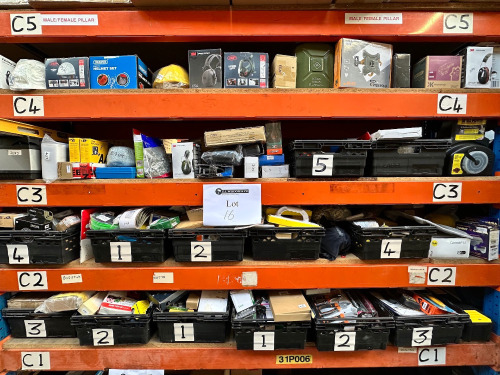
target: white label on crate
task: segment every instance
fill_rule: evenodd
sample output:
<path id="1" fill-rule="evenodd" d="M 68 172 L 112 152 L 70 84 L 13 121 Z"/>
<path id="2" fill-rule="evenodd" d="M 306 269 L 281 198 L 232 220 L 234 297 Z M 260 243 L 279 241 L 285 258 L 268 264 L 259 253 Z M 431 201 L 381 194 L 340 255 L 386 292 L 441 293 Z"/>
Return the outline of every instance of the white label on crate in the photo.
<path id="1" fill-rule="evenodd" d="M 333 172 L 333 155 L 315 154 L 313 157 L 312 176 L 332 176 Z"/>
<path id="2" fill-rule="evenodd" d="M 111 262 L 132 262 L 131 246 L 131 242 L 110 242 L 110 248 Z"/>
<path id="3" fill-rule="evenodd" d="M 423 366 L 432 365 L 430 366 L 439 365 L 446 365 L 446 347 L 433 347 L 431 348 L 419 348 L 418 353 L 418 366 Z"/>
<path id="4" fill-rule="evenodd" d="M 431 344 L 433 331 L 433 327 L 422 327 L 418 328 L 414 328 L 412 334 L 412 346 L 430 346 Z"/>
<path id="5" fill-rule="evenodd" d="M 403 13 L 345 13 L 345 24 L 403 24 Z"/>
<path id="6" fill-rule="evenodd" d="M 462 182 L 452 183 L 433 183 L 433 202 L 461 202 L 462 186 Z"/>
<path id="7" fill-rule="evenodd" d="M 177 342 L 194 342 L 194 324 L 192 323 L 174 323 L 174 340 Z"/>
<path id="8" fill-rule="evenodd" d="M 443 33 L 448 34 L 473 34 L 473 13 L 443 13 Z"/>
<path id="9" fill-rule="evenodd" d="M 257 286 L 258 282 L 258 276 L 256 271 L 252 271 L 250 272 L 242 272 L 242 286 Z"/>
<path id="10" fill-rule="evenodd" d="M 254 332 L 254 335 L 253 350 L 257 350 L 262 351 L 267 350 L 271 351 L 274 350 L 275 332 Z"/>
<path id="11" fill-rule="evenodd" d="M 10 18 L 11 32 L 12 35 L 42 35 L 41 15 L 38 13 L 23 13 L 21 14 L 10 14 Z"/>
<path id="12" fill-rule="evenodd" d="M 435 285 L 444 286 L 454 286 L 456 281 L 456 267 L 429 267 L 427 278 L 427 285 L 437 286 Z"/>
<path id="13" fill-rule="evenodd" d="M 335 351 L 355 351 L 356 332 L 335 332 L 334 352 Z"/>
<path id="14" fill-rule="evenodd" d="M 409 347 L 398 347 L 398 353 L 401 354 L 407 354 L 405 353 L 412 354 L 416 354 L 417 352 L 417 348 Z"/>
<path id="15" fill-rule="evenodd" d="M 458 115 L 467 113 L 467 94 L 438 94 L 437 99 L 437 114 L 443 114 Z"/>
<path id="16" fill-rule="evenodd" d="M 22 150 L 8 150 L 8 156 L 22 156 Z"/>
<path id="17" fill-rule="evenodd" d="M 67 274 L 65 275 L 61 275 L 61 280 L 62 284 L 66 284 L 81 283 L 83 282 L 82 274 Z"/>
<path id="18" fill-rule="evenodd" d="M 47 205 L 47 201 L 46 186 L 44 185 L 16 185 L 17 205 Z"/>
<path id="19" fill-rule="evenodd" d="M 43 96 L 13 96 L 13 113 L 15 117 L 44 117 L 44 100 Z"/>
<path id="20" fill-rule="evenodd" d="M 45 322 L 42 320 L 24 320 L 25 329 L 26 333 L 26 337 L 30 338 L 31 337 L 47 337 Z"/>
<path id="21" fill-rule="evenodd" d="M 211 262 L 212 260 L 212 253 L 211 242 L 191 242 L 191 261 L 194 262 Z"/>
<path id="22" fill-rule="evenodd" d="M 29 250 L 27 245 L 23 244 L 6 244 L 7 247 L 9 264 L 29 264 Z"/>
<path id="23" fill-rule="evenodd" d="M 98 26 L 98 14 L 42 14 L 41 16 L 41 24 L 49 26 L 49 25 L 58 26 Z"/>
<path id="24" fill-rule="evenodd" d="M 21 352 L 22 370 L 51 370 L 50 363 L 50 352 Z"/>
<path id="25" fill-rule="evenodd" d="M 96 346 L 107 346 L 114 345 L 114 338 L 113 329 L 92 329 L 93 345 Z"/>
<path id="26" fill-rule="evenodd" d="M 157 284 L 161 284 L 165 283 L 166 284 L 170 284 L 174 283 L 174 276 L 173 272 L 154 272 L 153 277 L 153 283 Z"/>
<path id="27" fill-rule="evenodd" d="M 409 283 L 412 284 L 425 284 L 426 280 L 427 267 L 423 266 L 408 266 L 409 279 Z"/>
<path id="28" fill-rule="evenodd" d="M 21 272 L 17 272 L 18 280 L 18 287 L 19 291 L 47 290 L 48 290 L 48 286 L 47 277 L 46 271 L 41 271 L 29 272 L 23 271 Z"/>
<path id="29" fill-rule="evenodd" d="M 401 257 L 401 253 L 402 239 L 383 239 L 381 243 L 381 253 L 380 255 L 381 259 L 398 259 Z"/>

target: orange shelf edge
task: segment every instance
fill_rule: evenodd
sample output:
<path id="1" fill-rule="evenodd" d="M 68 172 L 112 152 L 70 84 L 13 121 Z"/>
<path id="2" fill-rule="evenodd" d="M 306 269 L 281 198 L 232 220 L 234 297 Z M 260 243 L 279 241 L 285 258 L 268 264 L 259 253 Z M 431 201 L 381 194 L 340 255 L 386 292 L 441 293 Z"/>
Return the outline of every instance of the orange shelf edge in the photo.
<path id="1" fill-rule="evenodd" d="M 63 348 L 52 339 L 53 346 L 43 345 L 38 346 L 32 341 L 26 348 L 21 344 L 22 340 L 11 339 L 17 345 L 11 349 L 8 340 L 4 345 L 2 356 L 4 367 L 9 370 L 21 369 L 21 352 L 50 352 L 50 369 L 54 371 L 69 370 L 100 370 L 110 368 L 136 369 L 147 368 L 156 368 L 178 370 L 207 369 L 246 369 L 263 368 L 268 369 L 307 368 L 392 367 L 416 367 L 418 363 L 418 353 L 398 353 L 397 347 L 389 347 L 385 350 L 345 352 L 319 352 L 315 347 L 307 347 L 303 350 L 253 351 L 237 351 L 234 344 L 162 344 L 154 339 L 149 344 L 112 347 L 79 347 L 74 344 Z M 491 366 L 496 364 L 496 345 L 492 342 L 474 343 L 452 344 L 446 346 L 446 366 L 475 366 L 484 365 Z M 276 355 L 309 355 L 313 357 L 311 364 L 299 364 L 285 365 L 276 363 Z M 77 343 L 76 339 L 71 341 Z"/>
<path id="2" fill-rule="evenodd" d="M 142 179 L 118 180 L 59 181 L 46 184 L 34 181 L 0 182 L 0 203 L 2 207 L 18 207 L 16 185 L 45 185 L 47 194 L 47 205 L 51 207 L 79 207 L 120 206 L 169 206 L 173 205 L 202 206 L 203 184 L 230 184 L 239 183 L 262 184 L 262 205 L 334 205 L 345 204 L 349 205 L 372 204 L 422 204 L 447 203 L 440 201 L 433 202 L 434 183 L 462 182 L 462 201 L 457 203 L 470 204 L 500 204 L 500 177 L 463 178 L 433 177 L 431 178 L 366 178 L 347 180 L 318 181 L 295 179 L 260 179 L 256 180 L 234 179 L 208 180 L 184 180 L 162 179 L 146 180 Z"/>
<path id="3" fill-rule="evenodd" d="M 349 89 L 230 89 L 208 90 L 193 89 L 185 90 L 148 90 L 70 90 L 42 90 L 28 93 L 31 95 L 43 95 L 44 105 L 44 117 L 14 117 L 13 97 L 20 95 L 4 90 L 0 91 L 0 117 L 25 121 L 46 120 L 81 120 L 106 119 L 126 120 L 143 119 L 299 119 L 344 118 L 395 119 L 408 118 L 417 119 L 426 118 L 451 118 L 466 117 L 495 118 L 500 117 L 500 90 L 449 90 L 445 93 L 454 93 L 467 94 L 467 107 L 466 114 L 459 115 L 451 113 L 437 115 L 438 97 L 439 91 L 420 89 L 373 89 L 369 90 Z"/>

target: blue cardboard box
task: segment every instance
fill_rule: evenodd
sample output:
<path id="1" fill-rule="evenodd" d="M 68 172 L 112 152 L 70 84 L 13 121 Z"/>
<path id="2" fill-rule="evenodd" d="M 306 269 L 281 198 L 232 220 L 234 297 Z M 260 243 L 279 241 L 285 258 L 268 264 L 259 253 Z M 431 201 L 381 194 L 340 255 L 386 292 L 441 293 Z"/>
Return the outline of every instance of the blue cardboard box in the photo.
<path id="1" fill-rule="evenodd" d="M 152 84 L 152 73 L 137 55 L 126 55 L 122 56 L 94 56 L 90 57 L 90 89 L 134 89 L 151 88 Z"/>

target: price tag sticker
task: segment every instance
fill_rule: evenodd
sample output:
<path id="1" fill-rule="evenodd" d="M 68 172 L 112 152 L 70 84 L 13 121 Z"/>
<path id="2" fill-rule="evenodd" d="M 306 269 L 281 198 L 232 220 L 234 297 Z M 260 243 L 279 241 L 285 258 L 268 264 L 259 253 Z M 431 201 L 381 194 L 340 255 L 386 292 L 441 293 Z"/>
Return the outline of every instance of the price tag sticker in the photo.
<path id="1" fill-rule="evenodd" d="M 276 355 L 276 364 L 312 364 L 313 362 L 313 356 L 311 355 Z"/>
<path id="2" fill-rule="evenodd" d="M 131 242 L 110 242 L 110 246 L 111 262 L 132 262 L 131 246 Z"/>
<path id="3" fill-rule="evenodd" d="M 29 291 L 44 290 L 48 290 L 47 274 L 46 271 L 42 271 L 30 272 L 23 271 L 21 272 L 17 272 L 18 280 L 18 287 L 19 291 Z"/>
<path id="4" fill-rule="evenodd" d="M 47 205 L 47 201 L 46 186 L 44 185 L 16 185 L 16 189 L 17 203 L 19 205 Z"/>
<path id="5" fill-rule="evenodd" d="M 30 264 L 29 259 L 29 250 L 28 245 L 22 244 L 7 244 L 7 250 L 8 254 L 9 264 Z"/>
<path id="6" fill-rule="evenodd" d="M 314 154 L 313 157 L 312 176 L 333 176 L 333 155 L 319 154 Z"/>
<path id="7" fill-rule="evenodd" d="M 461 202 L 462 194 L 462 182 L 458 182 L 454 183 L 433 183 L 433 202 Z"/>
<path id="8" fill-rule="evenodd" d="M 44 100 L 43 96 L 13 96 L 13 115 L 16 117 L 44 117 Z"/>
<path id="9" fill-rule="evenodd" d="M 399 259 L 401 256 L 402 239 L 383 239 L 381 243 L 381 259 Z"/>
<path id="10" fill-rule="evenodd" d="M 356 336 L 356 332 L 335 332 L 334 352 L 335 351 L 354 351 L 355 349 Z"/>
<path id="11" fill-rule="evenodd" d="M 20 14 L 10 14 L 11 35 L 41 35 L 42 33 L 41 14 L 37 13 L 22 13 Z"/>
<path id="12" fill-rule="evenodd" d="M 61 280 L 62 284 L 66 284 L 81 283 L 83 282 L 82 274 L 64 274 L 66 275 L 61 275 Z"/>
<path id="13" fill-rule="evenodd" d="M 275 336 L 275 332 L 254 332 L 253 350 L 264 351 L 273 351 L 274 349 Z"/>
<path id="14" fill-rule="evenodd" d="M 212 260 L 212 253 L 211 242 L 191 242 L 191 261 L 194 262 L 211 262 Z"/>
<path id="15" fill-rule="evenodd" d="M 473 34 L 473 13 L 443 13 L 443 33 L 448 34 Z"/>
<path id="16" fill-rule="evenodd" d="M 427 277 L 427 285 L 438 286 L 454 286 L 456 282 L 456 267 L 429 267 Z"/>
<path id="17" fill-rule="evenodd" d="M 434 347 L 432 348 L 419 348 L 418 353 L 418 366 L 425 366 L 446 365 L 446 347 Z"/>
<path id="18" fill-rule="evenodd" d="M 26 337 L 47 337 L 45 322 L 42 320 L 24 320 L 25 329 L 26 333 Z"/>
<path id="19" fill-rule="evenodd" d="M 156 283 L 163 284 L 170 284 L 174 283 L 174 276 L 173 272 L 154 272 L 153 275 L 153 283 L 158 284 Z"/>
<path id="20" fill-rule="evenodd" d="M 459 115 L 463 115 L 467 113 L 467 94 L 438 94 L 437 101 L 437 114 Z"/>
<path id="21" fill-rule="evenodd" d="M 114 338 L 113 329 L 92 329 L 93 345 L 96 346 L 109 346 L 114 345 Z"/>
<path id="22" fill-rule="evenodd" d="M 414 328 L 412 334 L 412 346 L 430 346 L 432 341 L 433 327 L 421 327 L 419 328 Z"/>
<path id="23" fill-rule="evenodd" d="M 50 352 L 21 352 L 22 370 L 51 370 L 50 359 Z"/>
<path id="24" fill-rule="evenodd" d="M 195 337 L 194 336 L 194 324 L 192 323 L 174 323 L 174 340 L 177 342 L 194 342 Z"/>
<path id="25" fill-rule="evenodd" d="M 256 271 L 251 271 L 247 272 L 242 272 L 242 286 L 248 286 L 246 287 L 252 286 L 254 287 L 258 285 L 258 275 Z"/>

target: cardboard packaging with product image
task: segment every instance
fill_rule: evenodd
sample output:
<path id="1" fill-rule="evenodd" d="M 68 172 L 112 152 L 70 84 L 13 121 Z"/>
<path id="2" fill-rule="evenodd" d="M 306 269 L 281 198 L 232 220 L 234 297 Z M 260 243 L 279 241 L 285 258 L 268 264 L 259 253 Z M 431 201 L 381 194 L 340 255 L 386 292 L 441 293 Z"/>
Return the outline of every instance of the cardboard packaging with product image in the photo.
<path id="1" fill-rule="evenodd" d="M 190 88 L 222 88 L 222 62 L 221 49 L 206 49 L 202 50 L 188 50 L 189 73 Z"/>
<path id="2" fill-rule="evenodd" d="M 268 62 L 269 58 L 267 53 L 249 52 L 231 52 L 227 53 L 224 53 L 224 88 L 268 88 Z"/>
<path id="3" fill-rule="evenodd" d="M 89 57 L 73 57 L 71 58 L 51 58 L 45 59 L 45 77 L 47 89 L 82 89 L 90 87 L 89 62 Z"/>

